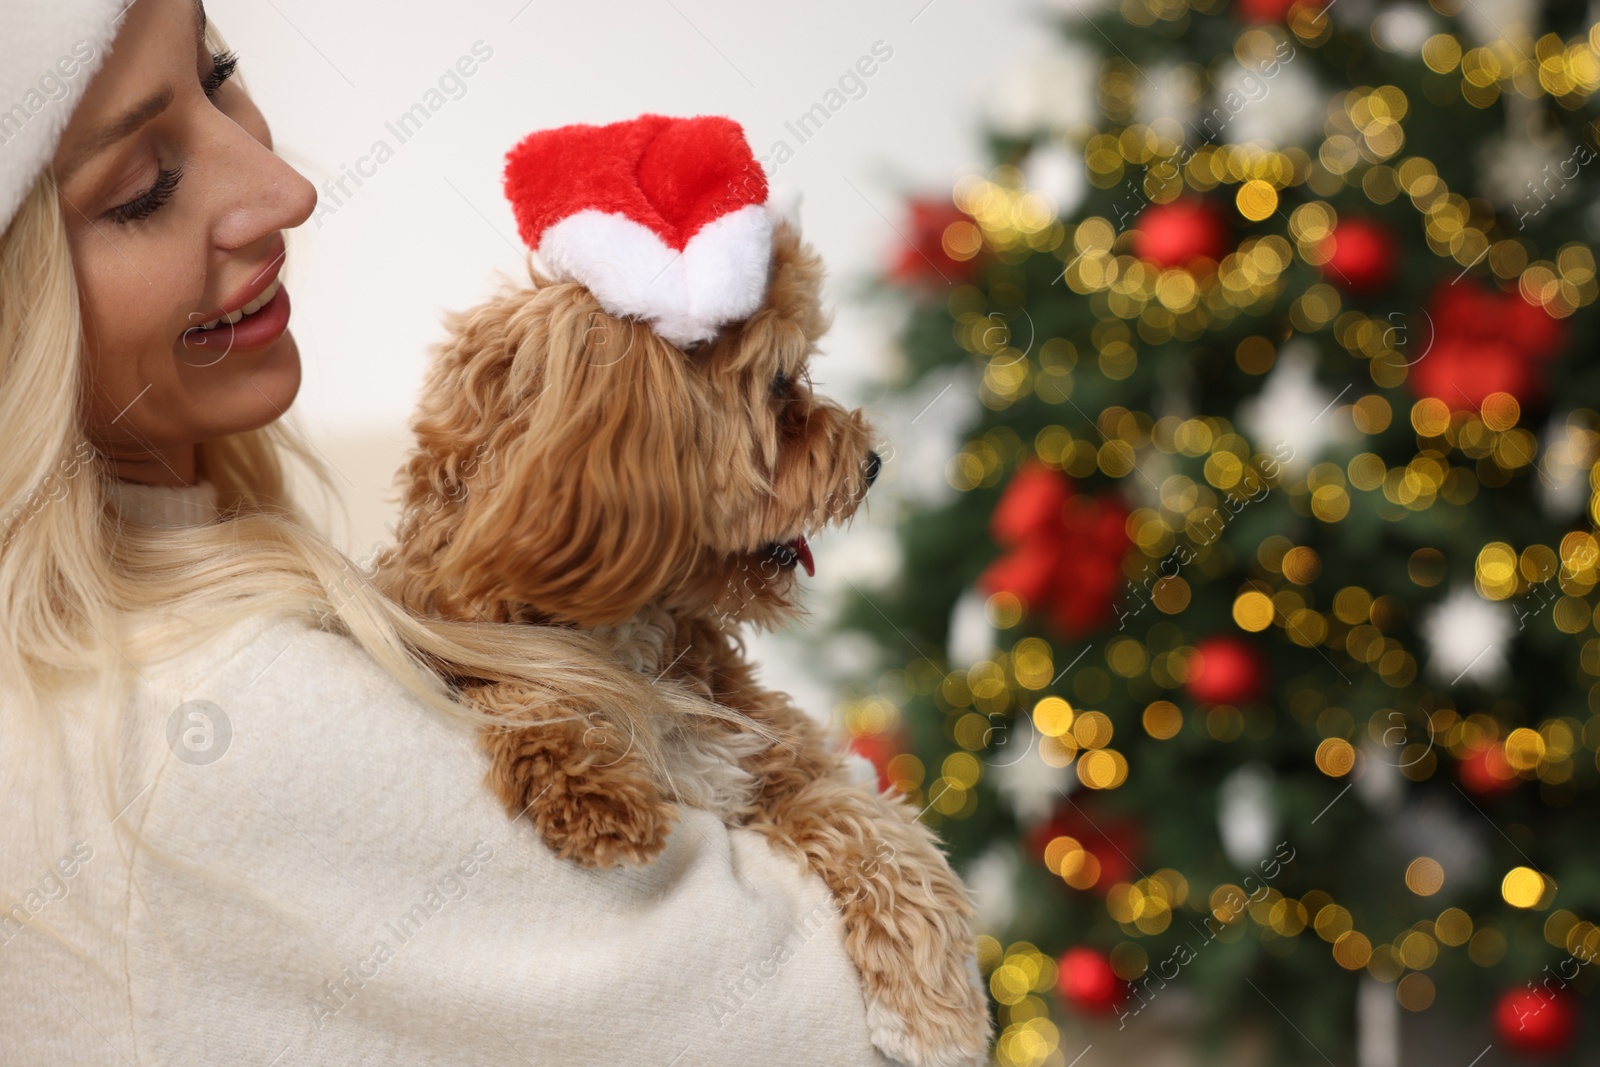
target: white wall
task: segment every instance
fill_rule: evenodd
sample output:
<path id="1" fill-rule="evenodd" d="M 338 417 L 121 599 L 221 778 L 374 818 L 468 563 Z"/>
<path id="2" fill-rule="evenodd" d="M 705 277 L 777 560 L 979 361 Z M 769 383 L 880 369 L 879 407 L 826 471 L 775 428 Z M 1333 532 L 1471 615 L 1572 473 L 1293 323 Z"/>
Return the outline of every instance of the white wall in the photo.
<path id="1" fill-rule="evenodd" d="M 286 278 L 306 374 L 291 419 L 334 466 L 351 522 L 332 516 L 332 527 L 355 555 L 387 536 L 390 481 L 407 440 L 406 423 L 443 310 L 470 306 L 488 293 L 495 271 L 521 276 L 523 249 L 499 184 L 504 152 L 528 131 L 575 122 L 610 122 L 647 112 L 728 115 L 741 123 L 759 156 L 784 139 L 795 153 L 772 177 L 802 192 L 802 224 L 829 265 L 836 326 L 812 372 L 823 389 L 855 402 L 865 381 L 893 365 L 886 315 L 851 301 L 850 290 L 897 241 L 900 195 L 911 190 L 942 192 L 963 171 L 987 168 L 978 130 L 983 92 L 1022 55 L 1048 47 L 1051 33 L 1023 0 L 819 0 L 787 5 L 711 0 L 600 0 L 579 4 L 540 0 L 413 0 L 335 4 L 310 0 L 211 0 L 207 11 L 240 56 L 244 80 L 271 124 L 279 152 L 323 190 L 318 217 L 290 235 Z M 803 145 L 784 125 L 814 105 L 879 40 L 894 52 L 852 99 Z M 476 43 L 483 60 L 418 132 L 403 143 L 386 125 L 424 97 Z M 798 666 L 774 662 L 772 676 L 819 712 L 827 697 Z M 331 183 L 372 153 L 378 140 L 387 141 L 393 158 L 362 165 L 371 176 L 341 191 Z M 863 526 L 860 522 L 829 551 L 839 559 Z"/>

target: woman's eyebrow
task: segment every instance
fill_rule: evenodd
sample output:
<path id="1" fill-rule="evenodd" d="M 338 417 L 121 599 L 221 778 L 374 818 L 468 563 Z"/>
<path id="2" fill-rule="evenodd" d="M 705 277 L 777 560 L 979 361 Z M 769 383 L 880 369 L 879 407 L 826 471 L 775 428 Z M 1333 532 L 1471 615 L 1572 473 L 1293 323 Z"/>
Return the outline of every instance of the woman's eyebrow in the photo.
<path id="1" fill-rule="evenodd" d="M 91 157 L 105 148 L 131 135 L 168 107 L 175 96 L 171 86 L 164 86 L 88 138 L 72 156 L 57 176 L 57 184 L 65 184 L 73 173 Z"/>
<path id="2" fill-rule="evenodd" d="M 67 163 L 57 174 L 57 184 L 65 184 L 72 174 L 91 157 L 105 148 L 131 135 L 166 109 L 175 97 L 171 85 L 164 86 L 88 137 L 68 159 Z M 196 35 L 198 44 L 203 46 L 207 20 L 202 0 L 195 0 Z"/>

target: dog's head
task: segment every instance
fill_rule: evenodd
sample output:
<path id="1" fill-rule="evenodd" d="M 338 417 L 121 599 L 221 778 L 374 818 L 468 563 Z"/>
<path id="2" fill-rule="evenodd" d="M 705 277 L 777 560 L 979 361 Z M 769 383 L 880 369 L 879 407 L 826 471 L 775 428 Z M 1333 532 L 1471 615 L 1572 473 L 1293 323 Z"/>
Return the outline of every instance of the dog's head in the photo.
<path id="1" fill-rule="evenodd" d="M 587 626 L 620 622 L 651 601 L 684 615 L 714 614 L 771 625 L 796 607 L 797 568 L 812 569 L 808 537 L 855 514 L 880 466 L 864 416 L 813 393 L 807 363 L 829 322 L 820 307 L 821 261 L 787 221 L 774 228 L 767 297 L 754 313 L 687 351 L 670 344 L 643 322 L 609 315 L 583 285 L 534 276 L 532 287 L 509 290 L 450 321 L 452 338 L 437 354 L 414 425 L 418 435 L 402 536 L 429 540 L 430 599 L 520 602 L 553 620 Z"/>

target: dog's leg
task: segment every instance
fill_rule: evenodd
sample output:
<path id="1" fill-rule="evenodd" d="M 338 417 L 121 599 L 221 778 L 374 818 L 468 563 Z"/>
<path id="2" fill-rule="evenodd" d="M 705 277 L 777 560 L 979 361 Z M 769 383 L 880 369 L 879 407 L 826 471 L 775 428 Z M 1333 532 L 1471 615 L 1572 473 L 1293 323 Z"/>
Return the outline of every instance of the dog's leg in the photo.
<path id="1" fill-rule="evenodd" d="M 964 886 L 952 871 L 936 837 L 902 796 L 878 795 L 847 779 L 842 772 L 811 783 L 750 825 L 818 873 L 840 909 L 845 948 L 861 974 L 872 1040 L 883 1053 L 913 1067 L 982 1067 L 994 1027 L 976 965 L 972 920 L 975 910 Z"/>
<path id="2" fill-rule="evenodd" d="M 474 705 L 498 713 L 507 720 L 507 729 L 484 728 L 479 741 L 492 759 L 486 780 L 513 818 L 525 813 L 543 840 L 560 857 L 590 868 L 647 863 L 663 849 L 677 809 L 664 799 L 624 729 L 581 710 L 543 711 L 531 722 L 529 708 L 542 708 L 535 694 L 506 682 L 470 687 L 460 695 Z"/>
<path id="3" fill-rule="evenodd" d="M 913 1067 L 970 1067 L 984 1063 L 994 1027 L 976 965 L 972 902 L 933 834 L 903 796 L 884 794 L 851 781 L 841 757 L 829 749 L 823 727 L 780 694 L 758 689 L 748 664 L 729 656 L 711 675 L 717 699 L 776 729 L 783 739 L 746 765 L 762 786 L 740 820 L 817 873 L 830 889 L 842 915 L 845 947 L 862 977 L 873 1041 L 884 1053 Z"/>

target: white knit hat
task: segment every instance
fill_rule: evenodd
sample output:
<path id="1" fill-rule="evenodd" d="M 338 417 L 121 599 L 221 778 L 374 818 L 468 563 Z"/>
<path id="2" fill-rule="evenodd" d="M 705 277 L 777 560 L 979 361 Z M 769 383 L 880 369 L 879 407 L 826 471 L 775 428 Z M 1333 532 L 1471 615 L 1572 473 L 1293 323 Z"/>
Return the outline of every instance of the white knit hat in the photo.
<path id="1" fill-rule="evenodd" d="M 7 228 L 36 179 L 52 158 L 71 116 L 114 39 L 131 0 L 0 0 L 0 121 L 0 234 Z"/>

